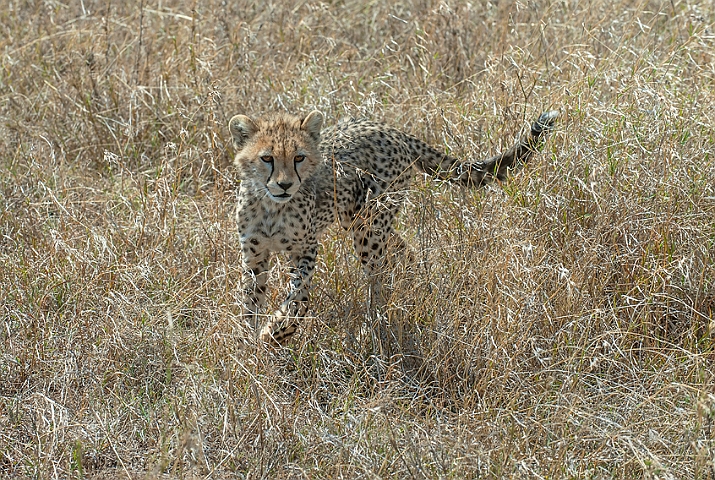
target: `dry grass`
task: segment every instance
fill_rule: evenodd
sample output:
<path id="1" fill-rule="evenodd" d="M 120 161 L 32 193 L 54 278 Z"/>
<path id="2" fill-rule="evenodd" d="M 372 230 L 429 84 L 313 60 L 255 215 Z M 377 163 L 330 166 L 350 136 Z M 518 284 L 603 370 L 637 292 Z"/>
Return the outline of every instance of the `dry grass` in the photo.
<path id="1" fill-rule="evenodd" d="M 713 330 L 715 311 L 714 15 L 710 1 L 475 2 L 404 1 L 272 2 L 130 2 L 7 2 L 0 11 L 0 355 L 0 475 L 9 478 L 142 478 L 146 476 L 241 478 L 709 478 L 715 477 Z M 564 112 L 560 128 L 534 162 L 508 183 L 473 192 L 418 178 L 400 226 L 420 260 L 411 273 L 397 273 L 389 318 L 394 341 L 382 352 L 367 334 L 363 279 L 344 234 L 336 229 L 324 242 L 314 293 L 313 314 L 290 349 L 269 354 L 244 341 L 245 327 L 235 314 L 239 256 L 232 213 L 235 188 L 225 125 L 231 114 L 320 108 L 332 122 L 345 115 L 364 115 L 397 125 L 451 151 L 475 159 L 504 148 L 539 111 L 555 107 Z M 280 267 L 273 283 L 285 283 Z"/>

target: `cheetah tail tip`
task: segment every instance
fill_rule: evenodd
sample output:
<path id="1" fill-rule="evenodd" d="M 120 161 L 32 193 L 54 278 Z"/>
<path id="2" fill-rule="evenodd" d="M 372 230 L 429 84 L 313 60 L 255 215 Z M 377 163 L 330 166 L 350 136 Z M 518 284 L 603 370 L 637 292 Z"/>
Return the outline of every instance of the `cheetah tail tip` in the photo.
<path id="1" fill-rule="evenodd" d="M 531 129 L 532 135 L 537 136 L 552 130 L 560 113 L 558 110 L 550 110 L 541 114 L 536 121 L 532 124 Z"/>

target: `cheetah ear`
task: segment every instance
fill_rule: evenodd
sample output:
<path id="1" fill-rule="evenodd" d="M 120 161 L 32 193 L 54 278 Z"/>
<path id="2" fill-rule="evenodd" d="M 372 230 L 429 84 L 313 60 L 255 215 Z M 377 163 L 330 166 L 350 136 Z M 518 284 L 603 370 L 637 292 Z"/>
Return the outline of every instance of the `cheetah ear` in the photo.
<path id="1" fill-rule="evenodd" d="M 236 115 L 230 119 L 228 126 L 233 139 L 234 147 L 237 149 L 241 149 L 247 141 L 258 129 L 255 123 L 248 117 L 244 115 Z"/>
<path id="2" fill-rule="evenodd" d="M 308 114 L 302 122 L 301 129 L 305 131 L 315 139 L 319 139 L 321 129 L 323 121 L 323 116 L 321 112 L 317 110 L 315 110 Z"/>

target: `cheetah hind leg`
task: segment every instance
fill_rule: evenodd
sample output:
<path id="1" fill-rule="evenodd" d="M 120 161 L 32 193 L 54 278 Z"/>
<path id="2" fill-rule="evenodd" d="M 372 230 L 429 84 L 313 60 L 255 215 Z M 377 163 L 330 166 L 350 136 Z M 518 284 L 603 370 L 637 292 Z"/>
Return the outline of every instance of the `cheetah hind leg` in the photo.
<path id="1" fill-rule="evenodd" d="M 386 253 L 382 265 L 382 269 L 374 275 L 379 280 L 380 288 L 380 295 L 376 300 L 375 307 L 380 308 L 385 307 L 389 302 L 395 289 L 400 287 L 398 282 L 411 274 L 417 264 L 417 255 L 414 249 L 404 240 L 400 234 L 393 230 L 389 234 L 386 244 Z"/>
<path id="2" fill-rule="evenodd" d="M 408 243 L 404 241 L 400 234 L 391 229 L 386 241 L 385 252 L 381 259 L 369 262 L 373 268 L 368 272 L 368 301 L 367 310 L 368 330 L 363 331 L 363 335 L 367 333 L 372 340 L 372 344 L 377 346 L 382 356 L 400 351 L 403 343 L 403 316 L 400 308 L 395 308 L 391 305 L 394 291 L 400 296 L 399 292 L 405 287 L 405 283 L 412 274 L 417 264 L 417 255 Z"/>
<path id="3" fill-rule="evenodd" d="M 363 267 L 368 278 L 368 313 L 372 316 L 385 307 L 391 298 L 396 274 L 409 268 L 415 259 L 414 252 L 396 231 L 391 230 L 387 236 L 384 251 L 381 255 L 371 251 L 366 255 L 361 255 L 363 260 Z"/>
<path id="4" fill-rule="evenodd" d="M 390 253 L 386 258 L 386 263 L 390 273 L 397 273 L 403 271 L 410 271 L 417 263 L 417 255 L 414 249 L 403 239 L 401 235 L 393 230 L 388 239 L 388 250 Z"/>

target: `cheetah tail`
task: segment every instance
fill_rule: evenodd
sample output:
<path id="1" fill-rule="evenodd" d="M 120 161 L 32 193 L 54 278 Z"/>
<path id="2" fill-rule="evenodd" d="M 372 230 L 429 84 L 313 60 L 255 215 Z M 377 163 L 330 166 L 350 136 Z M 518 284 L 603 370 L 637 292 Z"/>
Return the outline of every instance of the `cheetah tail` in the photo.
<path id="1" fill-rule="evenodd" d="M 546 134 L 554 128 L 559 111 L 553 110 L 541 114 L 531 126 L 530 133 L 524 136 L 520 142 L 501 154 L 496 155 L 484 161 L 471 164 L 463 165 L 469 170 L 476 170 L 476 172 L 466 172 L 465 183 L 476 186 L 480 186 L 495 177 L 499 180 L 505 180 L 509 170 L 527 162 L 544 145 Z M 475 177 L 476 182 L 471 181 L 470 177 Z"/>
<path id="2" fill-rule="evenodd" d="M 457 181 L 467 186 L 474 187 L 479 187 L 495 179 L 505 180 L 508 171 L 525 163 L 543 146 L 546 136 L 554 127 L 560 112 L 553 110 L 541 114 L 536 121 L 532 123 L 530 133 L 526 135 L 515 145 L 503 153 L 494 156 L 486 160 L 472 163 L 466 163 L 451 157 L 443 158 L 438 167 L 429 168 L 425 163 L 419 165 L 427 172 L 448 180 Z"/>

